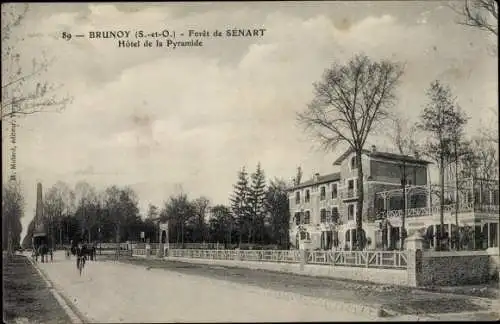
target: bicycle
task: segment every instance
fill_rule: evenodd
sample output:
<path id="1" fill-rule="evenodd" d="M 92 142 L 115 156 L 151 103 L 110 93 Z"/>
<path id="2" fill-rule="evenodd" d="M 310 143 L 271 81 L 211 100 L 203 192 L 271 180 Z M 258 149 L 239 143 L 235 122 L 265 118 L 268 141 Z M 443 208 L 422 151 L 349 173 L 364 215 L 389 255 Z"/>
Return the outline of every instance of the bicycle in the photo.
<path id="1" fill-rule="evenodd" d="M 77 259 L 77 268 L 79 271 L 80 276 L 81 276 L 83 268 L 84 268 L 85 264 L 85 256 L 79 256 Z"/>

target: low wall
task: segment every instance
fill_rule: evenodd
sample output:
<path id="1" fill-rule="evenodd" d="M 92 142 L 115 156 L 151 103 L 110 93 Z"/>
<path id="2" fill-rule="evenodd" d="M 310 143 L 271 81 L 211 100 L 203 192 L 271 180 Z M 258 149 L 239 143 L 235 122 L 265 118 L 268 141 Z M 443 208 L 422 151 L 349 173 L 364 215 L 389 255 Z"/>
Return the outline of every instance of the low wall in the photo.
<path id="1" fill-rule="evenodd" d="M 498 270 L 500 266 L 500 257 L 497 251 L 425 251 L 417 253 L 413 251 L 313 251 L 309 252 L 294 250 L 257 251 L 253 250 L 188 250 L 170 249 L 165 260 L 180 261 L 184 262 L 256 269 L 297 274 L 302 275 L 364 281 L 373 283 L 416 287 L 421 286 L 448 286 L 485 283 L 498 274 Z M 133 249 L 133 256 L 146 256 L 146 249 Z M 157 251 L 152 249 L 151 255 L 155 256 Z"/>
<path id="2" fill-rule="evenodd" d="M 291 263 L 265 262 L 255 261 L 214 260 L 206 259 L 199 259 L 176 257 L 165 257 L 166 260 L 177 261 L 200 264 L 205 264 L 245 268 L 259 270 L 264 270 L 297 274 L 311 276 L 364 281 L 382 284 L 397 285 L 407 286 L 407 271 L 399 269 L 382 269 L 342 266 L 304 264 L 301 269 L 301 264 Z"/>
<path id="3" fill-rule="evenodd" d="M 441 252 L 433 251 L 425 251 L 422 256 L 422 264 L 419 285 L 428 286 L 448 286 L 472 284 L 479 284 L 487 282 L 490 278 L 490 255 L 484 251 L 445 251 Z"/>

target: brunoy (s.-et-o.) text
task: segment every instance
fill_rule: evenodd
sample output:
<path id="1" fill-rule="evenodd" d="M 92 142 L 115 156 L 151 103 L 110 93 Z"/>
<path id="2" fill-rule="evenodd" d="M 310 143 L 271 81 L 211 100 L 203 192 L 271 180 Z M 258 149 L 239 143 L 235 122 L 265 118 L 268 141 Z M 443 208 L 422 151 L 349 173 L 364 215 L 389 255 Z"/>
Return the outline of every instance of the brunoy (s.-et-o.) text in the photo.
<path id="1" fill-rule="evenodd" d="M 204 46 L 206 42 L 212 39 L 256 38 L 264 37 L 267 31 L 265 28 L 248 28 L 244 29 L 238 28 L 228 28 L 226 29 L 216 29 L 212 30 L 204 29 L 199 30 L 197 29 L 177 30 L 171 29 L 161 29 L 156 31 L 136 30 L 118 30 L 96 31 L 90 31 L 81 34 L 66 32 L 62 32 L 62 39 L 69 41 L 73 39 L 85 38 L 91 40 L 113 40 L 118 48 L 164 48 L 175 49 L 181 47 L 199 47 Z"/>

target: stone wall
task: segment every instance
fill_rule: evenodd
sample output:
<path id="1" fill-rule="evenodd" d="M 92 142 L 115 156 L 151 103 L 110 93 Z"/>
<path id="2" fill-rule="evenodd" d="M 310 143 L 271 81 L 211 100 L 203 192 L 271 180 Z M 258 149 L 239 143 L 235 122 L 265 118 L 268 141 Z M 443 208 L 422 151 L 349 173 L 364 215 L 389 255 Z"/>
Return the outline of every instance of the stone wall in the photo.
<path id="1" fill-rule="evenodd" d="M 489 280 L 490 264 L 490 255 L 481 251 L 460 251 L 440 252 L 428 251 L 423 254 L 421 265 L 419 285 L 424 286 L 448 286 L 485 283 Z"/>

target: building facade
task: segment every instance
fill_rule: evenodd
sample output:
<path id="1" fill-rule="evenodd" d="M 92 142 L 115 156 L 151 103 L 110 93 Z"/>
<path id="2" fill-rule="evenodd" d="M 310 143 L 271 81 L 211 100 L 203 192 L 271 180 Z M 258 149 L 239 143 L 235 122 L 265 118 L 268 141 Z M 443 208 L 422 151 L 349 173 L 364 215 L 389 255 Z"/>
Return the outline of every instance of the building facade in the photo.
<path id="1" fill-rule="evenodd" d="M 428 183 L 428 168 L 430 163 L 416 156 L 410 156 L 377 151 L 376 146 L 371 149 L 363 151 L 361 160 L 363 169 L 363 230 L 367 239 L 367 249 L 399 249 L 403 215 L 406 219 L 405 226 L 407 234 L 419 230 L 433 235 L 438 229 L 440 223 L 439 216 L 439 200 L 436 196 L 436 187 Z M 289 189 L 289 199 L 291 219 L 290 230 L 291 246 L 308 249 L 352 249 L 356 242 L 356 221 L 358 173 L 354 151 L 348 150 L 333 163 L 340 171 L 325 175 L 317 174 L 311 179 Z M 498 180 L 496 192 L 491 184 L 489 189 L 482 188 L 482 198 L 476 197 L 474 205 L 472 189 L 465 193 L 465 185 L 455 192 L 448 188 L 446 194 L 449 197 L 459 196 L 470 197 L 459 199 L 459 214 L 460 224 L 481 227 L 481 231 L 488 232 L 488 244 L 498 245 Z M 446 220 L 445 225 L 447 233 L 453 231 L 450 212 L 456 210 L 452 202 L 445 205 Z M 476 181 L 475 187 L 485 187 Z M 484 206 L 480 207 L 479 202 L 481 198 Z M 476 206 L 476 210 L 466 207 Z M 479 188 L 475 190 L 477 197 Z"/>

